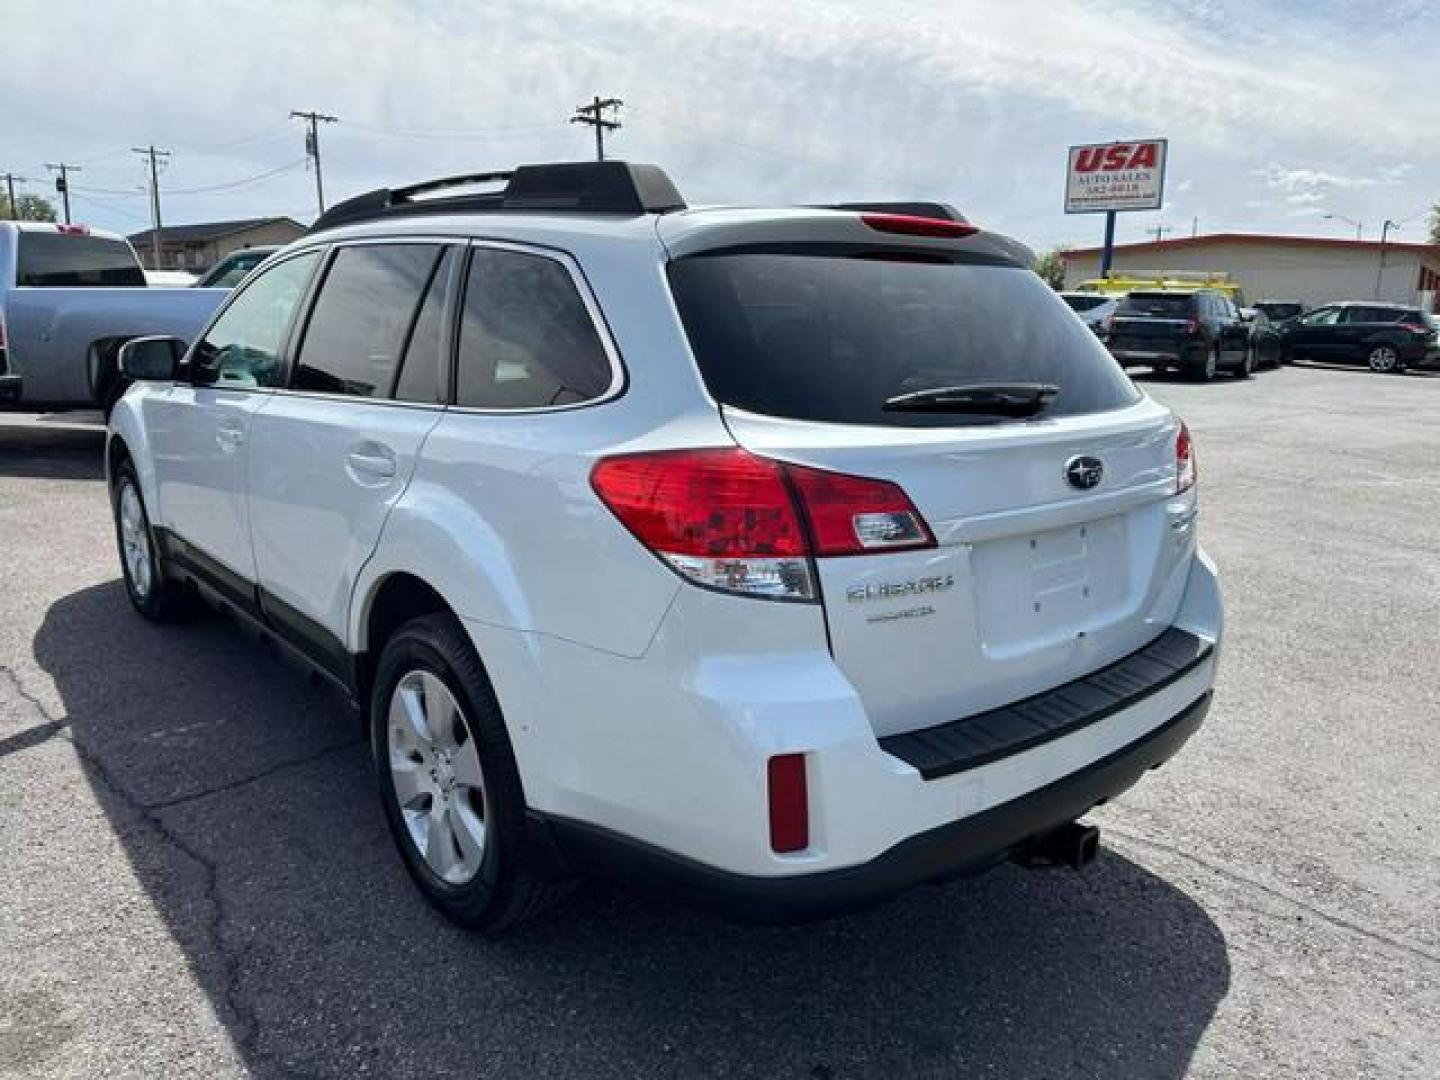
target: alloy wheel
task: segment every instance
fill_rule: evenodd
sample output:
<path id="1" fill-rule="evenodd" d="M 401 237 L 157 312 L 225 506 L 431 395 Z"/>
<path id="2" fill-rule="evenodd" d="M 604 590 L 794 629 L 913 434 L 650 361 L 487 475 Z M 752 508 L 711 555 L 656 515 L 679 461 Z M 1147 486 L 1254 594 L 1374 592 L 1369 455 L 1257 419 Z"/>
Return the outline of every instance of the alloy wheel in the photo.
<path id="1" fill-rule="evenodd" d="M 143 508 L 134 483 L 127 478 L 122 483 L 117 501 L 122 551 L 128 579 L 137 596 L 143 600 L 149 596 L 153 582 L 153 562 Z"/>
<path id="2" fill-rule="evenodd" d="M 1393 346 L 1384 345 L 1373 348 L 1368 357 L 1368 364 L 1371 370 L 1380 373 L 1388 373 L 1395 370 L 1398 360 L 1398 354 Z"/>
<path id="3" fill-rule="evenodd" d="M 395 685 L 388 712 L 388 762 L 396 799 L 410 840 L 432 873 L 450 885 L 464 885 L 475 877 L 483 861 L 488 839 L 488 803 L 474 733 L 457 699 L 438 674 L 418 668 L 405 674 Z"/>

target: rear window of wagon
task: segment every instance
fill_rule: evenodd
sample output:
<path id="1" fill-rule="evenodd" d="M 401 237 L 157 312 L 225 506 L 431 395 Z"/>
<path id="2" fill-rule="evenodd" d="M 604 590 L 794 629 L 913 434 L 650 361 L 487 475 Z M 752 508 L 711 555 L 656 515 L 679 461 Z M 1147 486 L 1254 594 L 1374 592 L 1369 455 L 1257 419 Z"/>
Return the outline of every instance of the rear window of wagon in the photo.
<path id="1" fill-rule="evenodd" d="M 704 381 L 715 401 L 749 411 L 798 420 L 889 426 L 965 426 L 1000 422 L 997 416 L 884 411 L 887 398 L 937 387 L 990 383 L 1038 382 L 1056 384 L 1060 392 L 1040 418 L 1108 411 L 1134 403 L 1140 395 L 1106 349 L 1039 277 L 1023 267 L 891 252 L 836 254 L 820 249 L 720 251 L 681 258 L 669 264 L 670 285 Z"/>

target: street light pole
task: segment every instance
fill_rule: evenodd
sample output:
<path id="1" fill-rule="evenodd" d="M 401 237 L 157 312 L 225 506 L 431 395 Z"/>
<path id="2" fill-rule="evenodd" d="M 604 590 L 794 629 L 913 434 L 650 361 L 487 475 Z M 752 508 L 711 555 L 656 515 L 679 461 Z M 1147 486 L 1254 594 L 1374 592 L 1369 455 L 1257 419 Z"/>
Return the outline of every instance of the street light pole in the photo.
<path id="1" fill-rule="evenodd" d="M 1387 218 L 1382 225 L 1379 252 L 1379 258 L 1374 295 L 1375 300 L 1381 300 L 1382 280 L 1385 267 L 1386 245 L 1388 238 L 1388 232 L 1393 228 L 1400 228 L 1399 224 Z"/>
<path id="2" fill-rule="evenodd" d="M 1360 241 L 1362 238 L 1363 227 L 1362 222 L 1344 215 L 1332 213 L 1325 213 L 1323 218 L 1328 219 L 1341 220 L 1355 226 L 1356 230 L 1356 240 Z"/>

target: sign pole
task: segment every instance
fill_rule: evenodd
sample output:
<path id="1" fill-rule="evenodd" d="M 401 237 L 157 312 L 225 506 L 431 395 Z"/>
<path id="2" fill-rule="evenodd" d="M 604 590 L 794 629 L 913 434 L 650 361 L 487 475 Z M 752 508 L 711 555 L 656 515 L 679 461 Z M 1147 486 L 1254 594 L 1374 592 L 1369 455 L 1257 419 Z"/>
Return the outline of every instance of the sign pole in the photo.
<path id="1" fill-rule="evenodd" d="M 1113 258 L 1114 239 L 1117 215 L 1117 211 L 1111 210 L 1106 212 L 1105 234 L 1101 262 L 1100 275 L 1102 279 L 1110 276 Z"/>

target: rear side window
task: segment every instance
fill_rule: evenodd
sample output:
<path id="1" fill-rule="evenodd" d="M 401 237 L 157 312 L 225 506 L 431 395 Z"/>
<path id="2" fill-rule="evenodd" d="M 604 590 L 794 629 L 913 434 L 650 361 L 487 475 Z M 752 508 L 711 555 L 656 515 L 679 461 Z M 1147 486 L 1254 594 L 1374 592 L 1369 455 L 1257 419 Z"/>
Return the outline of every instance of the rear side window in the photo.
<path id="1" fill-rule="evenodd" d="M 128 243 L 117 239 L 55 232 L 20 230 L 18 234 L 17 269 L 16 285 L 33 287 L 146 286 L 146 280 L 140 265 Z"/>
<path id="2" fill-rule="evenodd" d="M 1101 294 L 1088 294 L 1084 295 L 1070 294 L 1065 294 L 1061 297 L 1072 309 L 1078 312 L 1090 311 L 1106 303 L 1109 298 Z"/>
<path id="3" fill-rule="evenodd" d="M 1346 309 L 1344 321 L 1350 323 L 1391 323 L 1399 321 L 1403 315 L 1402 311 L 1392 308 L 1364 307 L 1352 307 Z"/>
<path id="4" fill-rule="evenodd" d="M 367 397 L 390 397 L 399 359 L 441 251 L 439 246 L 418 244 L 383 244 L 342 247 L 336 254 L 320 290 L 301 345 L 291 385 L 292 389 Z"/>
<path id="5" fill-rule="evenodd" d="M 581 403 L 603 395 L 612 383 L 612 367 L 594 323 L 567 269 L 553 258 L 515 251 L 480 247 L 473 250 L 465 289 L 459 347 L 456 394 L 457 405 L 490 409 L 542 408 Z"/>
<path id="6" fill-rule="evenodd" d="M 890 426 L 955 426 L 997 422 L 994 416 L 886 411 L 886 399 L 923 390 L 980 383 L 1038 382 L 1061 388 L 1045 417 L 1109 410 L 1136 401 L 1138 393 L 1092 331 L 1072 316 L 1052 290 L 1030 271 L 1016 266 L 932 260 L 888 253 L 849 255 L 803 251 L 724 252 L 689 257 L 669 264 L 671 287 L 702 376 L 716 401 L 763 414 L 813 421 Z"/>
<path id="7" fill-rule="evenodd" d="M 1133 293 L 1121 300 L 1115 313 L 1120 316 L 1130 316 L 1170 318 L 1187 318 L 1199 309 L 1202 298 L 1197 296 L 1174 294 L 1155 294 Z"/>

